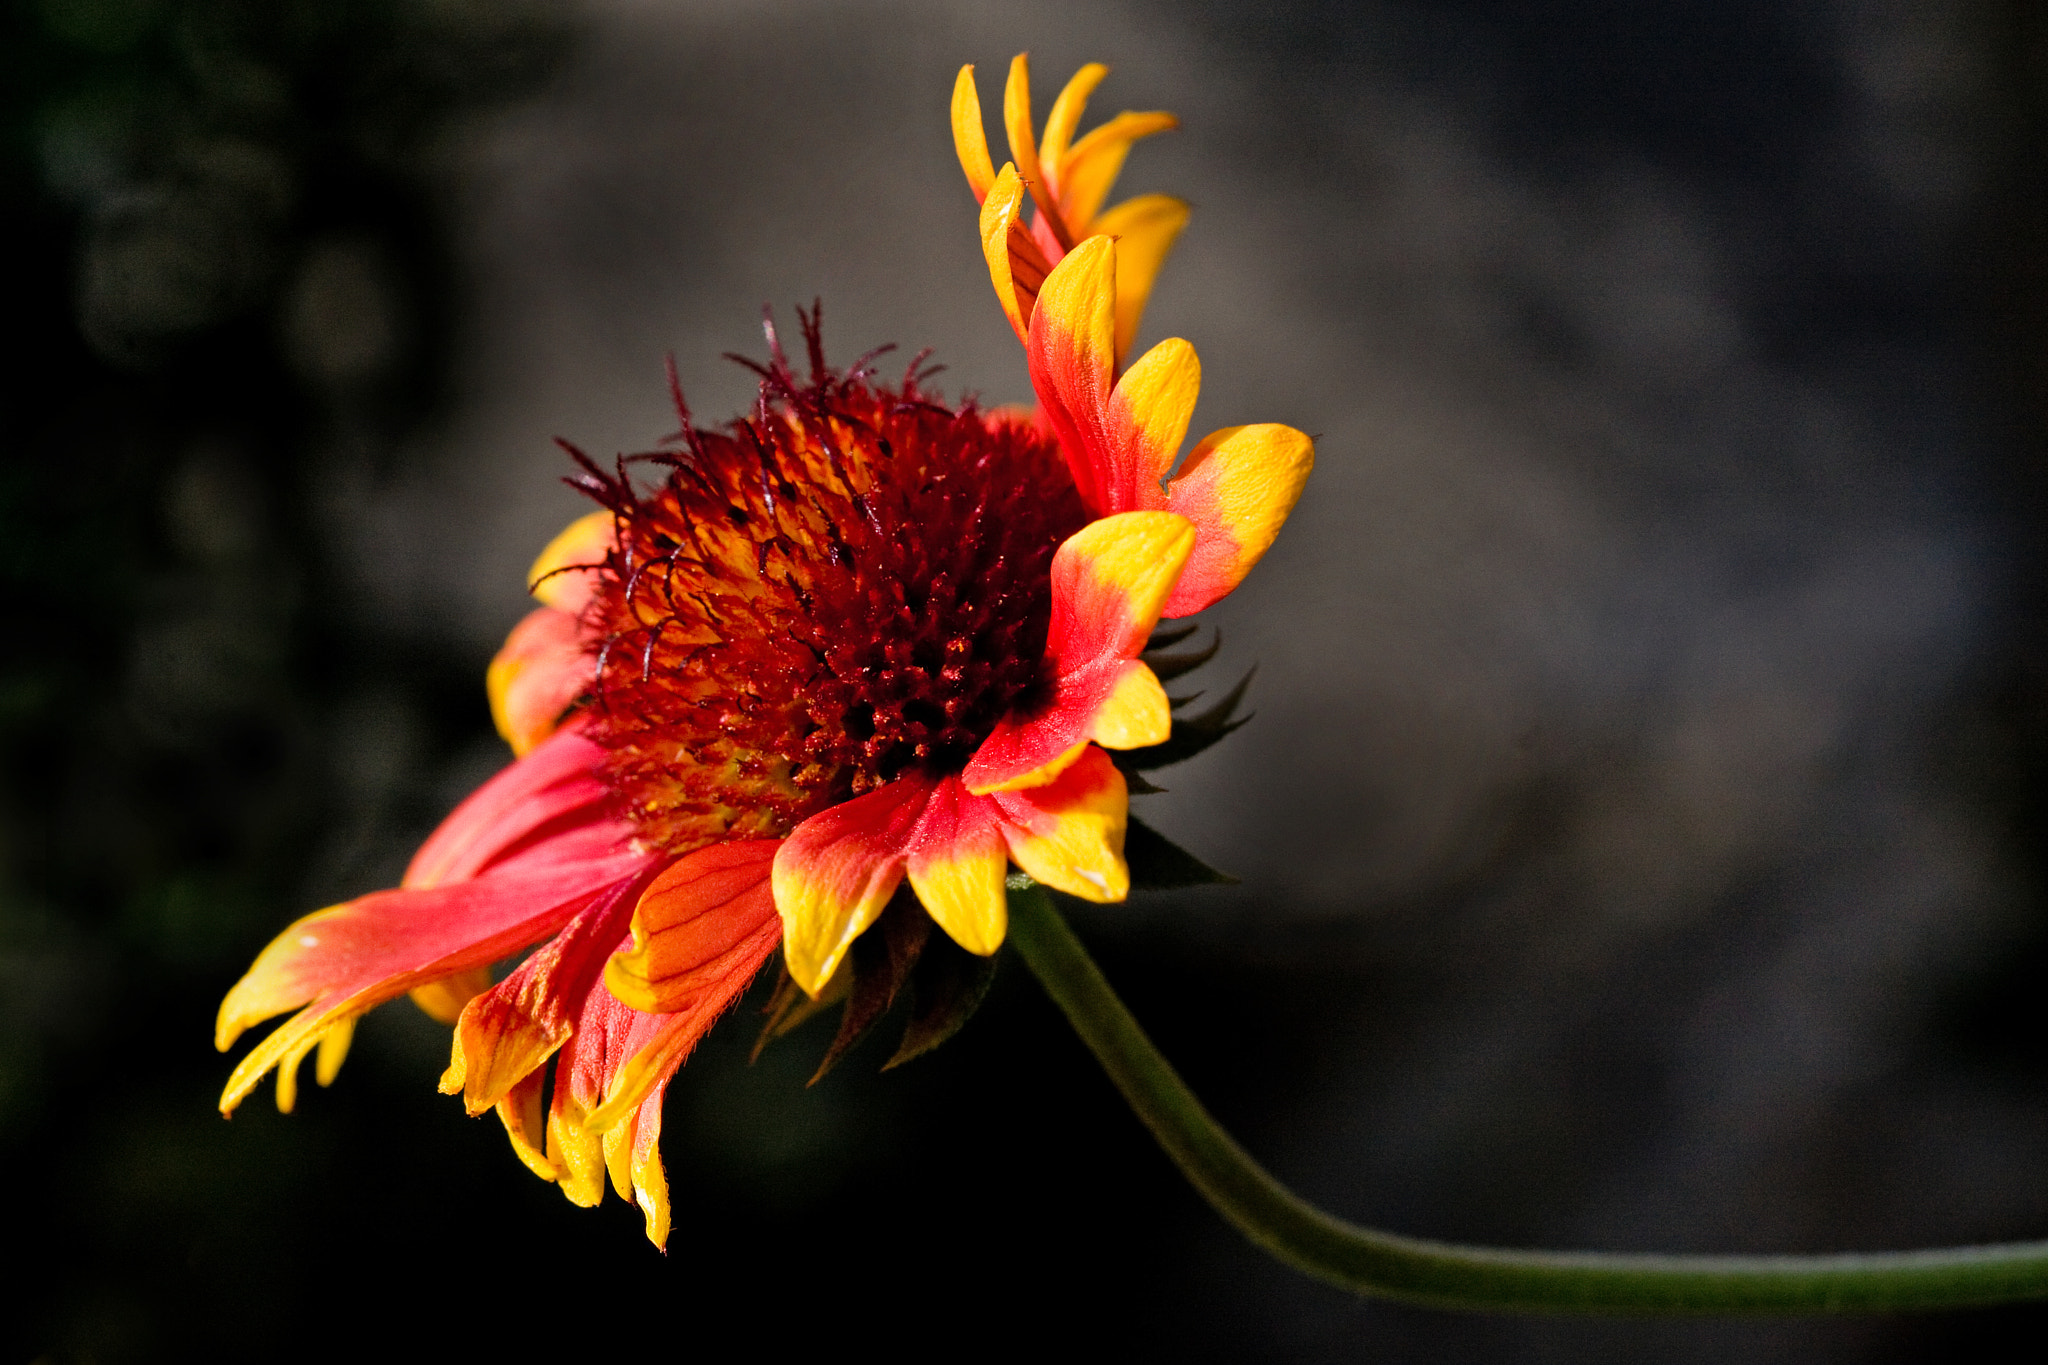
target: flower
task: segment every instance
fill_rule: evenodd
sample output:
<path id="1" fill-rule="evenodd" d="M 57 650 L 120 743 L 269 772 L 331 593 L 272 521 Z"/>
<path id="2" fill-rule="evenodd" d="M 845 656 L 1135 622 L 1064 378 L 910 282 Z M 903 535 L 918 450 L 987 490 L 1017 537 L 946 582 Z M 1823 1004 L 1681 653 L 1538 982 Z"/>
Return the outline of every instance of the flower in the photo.
<path id="1" fill-rule="evenodd" d="M 1178 337 L 1158 343 L 1125 372 L 1122 365 L 1161 263 L 1186 220 L 1186 205 L 1165 195 L 1140 196 L 1097 215 L 1133 141 L 1178 125 L 1172 114 L 1124 112 L 1077 141 L 1071 140 L 1088 96 L 1109 72 L 1100 63 L 1084 66 L 1061 92 L 1034 148 L 1026 55 L 1022 53 L 1012 61 L 1005 97 L 1005 120 L 1014 161 L 993 172 L 970 65 L 960 70 L 952 100 L 956 152 L 982 208 L 981 232 L 992 281 L 1010 322 L 1025 344 L 1033 386 L 1086 505 L 1097 517 L 1135 510 L 1167 510 L 1188 518 L 1198 532 L 1193 558 L 1163 612 L 1169 618 L 1193 614 L 1229 593 L 1268 549 L 1299 496 L 1314 462 L 1312 441 L 1295 429 L 1270 423 L 1226 428 L 1206 436 L 1168 479 L 1191 419 L 1201 380 L 1195 348 Z M 1038 211 L 1027 229 L 1021 220 L 1026 186 Z"/>
<path id="2" fill-rule="evenodd" d="M 293 1107 L 298 1067 L 317 1050 L 316 1078 L 333 1079 L 361 1013 L 403 992 L 455 1030 L 443 1088 L 475 1114 L 496 1110 L 521 1160 L 579 1204 L 596 1204 L 606 1182 L 642 1208 L 651 1240 L 665 1242 L 670 1214 L 658 1145 L 664 1090 L 694 1046 L 780 947 L 789 982 L 817 1002 L 853 992 L 843 1029 L 885 1007 L 935 926 L 971 960 L 995 954 L 1006 934 L 1005 880 L 1012 865 L 1046 886 L 1104 903 L 1127 895 L 1127 780 L 1108 752 L 1162 746 L 1174 732 L 1172 705 L 1144 655 L 1161 615 L 1185 615 L 1227 594 L 1271 542 L 1312 460 L 1308 439 L 1286 427 L 1235 428 L 1204 441 L 1167 482 L 1200 382 L 1192 347 L 1165 341 L 1118 378 L 1119 274 L 1118 211 L 1096 214 L 1128 142 L 1163 116 L 1125 116 L 1068 145 L 1099 67 L 1088 67 L 1060 98 L 1042 144 L 1057 178 L 1033 227 L 1058 253 L 1020 309 L 1039 415 L 945 405 L 926 389 L 921 355 L 893 386 L 876 379 L 869 356 L 842 372 L 827 366 L 815 310 L 803 318 L 808 366 L 800 378 L 770 328 L 754 411 L 716 430 L 696 427 L 670 372 L 681 431 L 658 449 L 602 467 L 577 451 L 576 485 L 599 505 L 549 542 L 527 580 L 538 605 L 509 635 L 485 679 L 494 720 L 517 760 L 457 807 L 418 851 L 400 885 L 301 918 L 269 945 L 222 1002 L 216 1040 L 224 1050 L 253 1023 L 294 1010 L 234 1068 L 220 1104 L 229 1113 L 275 1068 L 279 1108 Z M 850 962 L 856 940 L 882 920 L 890 965 L 879 978 Z M 1012 74 L 1012 137 L 1031 132 L 1021 57 Z M 928 1047 L 956 1023 L 913 1020 Z M 527 956 L 495 983 L 493 963 Z"/>

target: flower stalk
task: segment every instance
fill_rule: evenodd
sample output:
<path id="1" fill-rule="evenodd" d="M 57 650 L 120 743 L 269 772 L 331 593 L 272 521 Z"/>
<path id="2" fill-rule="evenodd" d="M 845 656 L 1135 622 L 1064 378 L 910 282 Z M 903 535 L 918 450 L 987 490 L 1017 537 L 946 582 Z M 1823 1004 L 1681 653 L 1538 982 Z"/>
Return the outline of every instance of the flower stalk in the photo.
<path id="1" fill-rule="evenodd" d="M 1976 1306 L 2048 1297 L 2048 1241 L 1878 1253 L 1750 1256 L 1637 1254 L 1509 1249 L 1459 1245 L 1357 1226 L 1310 1205 L 1275 1179 L 1220 1127 L 1144 1033 L 1040 886 L 1016 876 L 1009 895 L 1010 941 L 1137 1114 L 1189 1181 L 1224 1217 L 1267 1253 L 1315 1277 L 1356 1293 L 1434 1307 L 1485 1311 L 1677 1316 L 1831 1314 Z"/>

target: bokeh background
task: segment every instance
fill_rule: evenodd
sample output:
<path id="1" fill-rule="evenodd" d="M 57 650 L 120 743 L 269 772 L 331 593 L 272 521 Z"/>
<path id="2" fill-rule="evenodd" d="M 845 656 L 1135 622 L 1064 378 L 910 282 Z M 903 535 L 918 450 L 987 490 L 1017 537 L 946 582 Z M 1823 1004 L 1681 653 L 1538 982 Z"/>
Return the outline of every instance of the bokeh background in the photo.
<path id="1" fill-rule="evenodd" d="M 1218 0 L 1051 4 L 404 0 L 11 0 L 0 36 L 6 366 L 0 369 L 0 1150 L 10 1171 L 0 1334 L 8 1358 L 62 1362 L 570 1351 L 680 1357 L 736 1336 L 748 1349 L 1301 1361 L 1888 1361 L 1943 1357 L 2048 1323 L 2038 1309 L 1823 1323 L 1612 1323 L 1462 1317 L 1359 1302 L 1266 1262 L 1184 1187 L 1014 962 L 970 1030 L 931 1058 L 881 1076 L 882 1041 L 809 1090 L 823 1029 L 746 1062 L 750 1016 L 730 1020 L 671 1090 L 666 1141 L 678 1232 L 659 1256 L 623 1204 L 578 1211 L 518 1166 L 497 1127 L 434 1093 L 447 1036 L 403 1001 L 369 1018 L 339 1082 L 280 1118 L 262 1095 L 223 1123 L 211 1013 L 253 953 L 295 913 L 392 882 L 423 832 L 503 759 L 482 704 L 482 666 L 521 608 L 523 565 L 577 505 L 552 436 L 608 455 L 666 432 L 665 352 L 703 415 L 741 407 L 761 309 L 821 298 L 835 354 L 935 345 L 952 392 L 1025 399 L 1022 361 L 989 293 L 943 115 L 953 69 L 977 61 L 987 102 L 1011 52 L 1030 49 L 1042 102 L 1083 59 L 1115 65 L 1097 108 L 1174 108 L 1185 129 L 1136 151 L 1125 186 L 1183 193 L 1197 212 L 1152 304 L 1146 335 L 1192 337 L 1206 362 L 1200 424 L 1282 419 L 1319 435 L 1319 471 L 1279 548 L 1217 618 L 1221 685 L 1255 662 L 1257 721 L 1144 799 L 1143 814 L 1245 883 L 1087 912 L 1077 922 L 1135 1009 L 1221 1117 L 1286 1180 L 1340 1213 L 1410 1232 L 1504 1243 L 1722 1251 L 1880 1248 L 2048 1232 L 2043 504 L 2048 28 L 2021 2 Z"/>

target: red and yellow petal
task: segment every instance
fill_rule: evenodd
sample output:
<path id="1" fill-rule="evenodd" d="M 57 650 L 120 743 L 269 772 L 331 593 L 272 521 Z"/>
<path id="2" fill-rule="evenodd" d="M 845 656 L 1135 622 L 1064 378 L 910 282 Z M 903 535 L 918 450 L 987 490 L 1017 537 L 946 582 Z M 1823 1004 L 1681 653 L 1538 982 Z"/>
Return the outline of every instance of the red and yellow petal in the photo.
<path id="1" fill-rule="evenodd" d="M 949 776 L 937 784 L 914 831 L 907 850 L 906 871 L 913 890 L 930 917 L 962 948 L 985 957 L 999 949 L 1006 933 L 1007 913 L 1004 884 L 1008 861 L 998 808 L 986 798 L 970 794 L 960 778 Z"/>
<path id="2" fill-rule="evenodd" d="M 570 1200 L 586 1207 L 600 1202 L 607 1175 L 616 1191 L 642 1208 L 648 1237 L 657 1247 L 665 1245 L 670 1226 L 667 1185 L 658 1154 L 662 1104 L 667 1084 L 686 1051 L 664 1043 L 687 1031 L 692 1044 L 719 1011 L 697 1009 L 686 1015 L 658 1015 L 636 1010 L 615 998 L 600 981 L 583 1001 L 575 1032 L 556 1060 L 554 1099 L 546 1119 L 542 1175 L 555 1179 Z M 619 1105 L 621 1079 L 631 1061 L 665 1049 L 670 1060 L 646 1081 L 627 1104 Z M 754 972 L 747 971 L 722 998 L 721 1009 L 743 992 Z"/>
<path id="3" fill-rule="evenodd" d="M 1052 565 L 1053 608 L 1046 649 L 1055 669 L 1055 695 L 1049 707 L 1028 716 L 1004 718 L 968 763 L 962 777 L 975 793 L 1027 788 L 1051 781 L 1075 761 L 1089 741 L 1117 748 L 1135 748 L 1163 742 L 1172 727 L 1167 697 L 1150 669 L 1138 661 L 1178 575 L 1197 543 L 1194 528 L 1186 519 L 1170 512 L 1127 512 L 1098 520 L 1066 540 Z"/>
<path id="4" fill-rule="evenodd" d="M 903 877 L 908 846 L 935 784 L 928 777 L 907 776 L 819 813 L 798 825 L 774 856 L 772 876 L 773 897 L 783 924 L 786 966 L 800 987 L 813 997 L 823 990 L 853 941 L 878 917 Z"/>
<path id="5" fill-rule="evenodd" d="M 676 1013 L 689 1009 L 705 990 L 730 975 L 734 955 L 747 956 L 754 941 L 765 936 L 771 949 L 781 932 L 770 883 L 773 861 L 780 841 L 750 840 L 713 845 L 682 858 L 665 870 L 640 897 L 631 917 L 632 946 L 615 954 L 603 969 L 608 990 L 631 1007 L 650 1013 Z"/>
<path id="6" fill-rule="evenodd" d="M 588 897 L 650 865 L 647 855 L 630 852 L 523 873 L 505 872 L 442 886 L 379 892 L 301 918 L 270 944 L 221 1003 L 215 1043 L 223 1052 L 251 1025 L 296 1007 L 299 1011 L 263 1039 L 235 1068 L 220 1099 L 223 1113 L 234 1109 L 271 1067 L 292 1056 L 303 1057 L 318 1038 L 382 1002 L 428 982 L 480 967 L 554 932 L 583 909 Z"/>
<path id="7" fill-rule="evenodd" d="M 502 982 L 471 1000 L 458 1019 L 452 1042 L 450 1063 L 439 1085 L 444 1094 L 462 1094 L 467 1110 L 475 1116 L 497 1106 L 514 1087 L 545 1062 L 574 1032 L 575 1015 L 625 933 L 627 922 L 649 875 L 622 880 L 590 900 L 570 923 L 532 954 Z"/>
<path id="8" fill-rule="evenodd" d="M 575 732 L 563 731 L 489 780 L 453 811 L 416 852 L 400 885 L 415 889 L 473 877 L 524 844 L 534 853 L 544 846 L 557 855 L 576 856 L 578 838 L 535 841 L 536 833 L 550 828 L 560 833 L 577 824 L 604 824 L 597 819 L 608 793 L 596 774 L 602 750 Z M 413 988 L 409 996 L 428 1016 L 452 1026 L 471 999 L 493 986 L 491 971 L 484 965 Z M 623 847 L 631 832 L 614 823 L 603 837 Z"/>
<path id="9" fill-rule="evenodd" d="M 1314 462 L 1313 442 L 1303 433 L 1285 425 L 1261 424 L 1223 429 L 1210 435 L 1195 448 L 1167 489 L 1167 506 L 1194 522 L 1200 533 L 1193 553 L 1162 613 L 1169 618 L 1191 615 L 1230 593 L 1270 547 L 1301 494 Z"/>
<path id="10" fill-rule="evenodd" d="M 596 510 L 577 518 L 546 545 L 527 573 L 529 593 L 546 606 L 573 616 L 580 614 L 596 590 L 598 574 L 616 545 L 616 521 L 610 510 Z"/>
<path id="11" fill-rule="evenodd" d="M 1006 162 L 984 197 L 980 219 L 980 235 L 993 286 L 1006 315 L 1020 340 L 1025 340 L 1038 295 L 1051 266 L 1041 247 L 1020 219 L 1028 193 L 1014 165 Z"/>
<path id="12" fill-rule="evenodd" d="M 667 1184 L 658 1149 L 665 1086 L 650 1094 L 628 1119 L 603 1131 L 603 1151 L 613 1187 L 621 1198 L 636 1203 L 643 1213 L 647 1238 L 657 1249 L 664 1249 L 670 1230 L 670 1210 Z"/>
<path id="13" fill-rule="evenodd" d="M 676 1009 L 658 1013 L 640 1011 L 641 1019 L 608 1080 L 601 1101 L 585 1119 L 587 1126 L 601 1131 L 622 1120 L 663 1087 L 715 1021 L 738 1000 L 780 943 L 783 931 L 764 882 L 759 884 L 762 893 L 757 901 L 746 895 L 744 912 L 726 918 L 721 935 L 723 947 L 691 973 L 687 991 L 676 996 Z M 613 976 L 608 969 L 606 990 Z"/>
<path id="14" fill-rule="evenodd" d="M 1099 515 L 1138 510 L 1162 510 L 1167 504 L 1161 481 L 1173 466 L 1200 392 L 1199 356 L 1187 341 L 1174 337 L 1155 346 L 1113 382 L 1117 360 L 1121 246 L 1106 237 L 1090 237 L 1055 267 L 1043 285 L 1027 339 L 1028 358 L 1035 388 L 1085 500 Z"/>
<path id="15" fill-rule="evenodd" d="M 494 725 L 516 754 L 522 757 L 555 732 L 565 714 L 592 682 L 593 661 L 584 644 L 580 617 L 545 606 L 535 609 L 514 628 L 487 668 L 486 685 Z"/>
<path id="16" fill-rule="evenodd" d="M 1122 853 L 1128 817 L 1128 791 L 1123 777 L 1103 750 L 1091 746 L 1052 783 L 1024 790 L 997 792 L 990 798 L 1004 815 L 1002 829 L 1012 858 L 1023 871 L 1041 883 L 1082 898 L 1100 902 L 1118 902 L 1129 894 L 1129 872 Z"/>
<path id="17" fill-rule="evenodd" d="M 1063 456 L 1085 503 L 1098 514 L 1127 509 L 1113 504 L 1113 435 L 1107 424 L 1109 398 L 1114 385 L 1115 245 L 1109 238 L 1093 237 L 1082 242 L 1044 278 L 1025 334 L 1028 368 L 1043 413 L 1060 440 Z"/>

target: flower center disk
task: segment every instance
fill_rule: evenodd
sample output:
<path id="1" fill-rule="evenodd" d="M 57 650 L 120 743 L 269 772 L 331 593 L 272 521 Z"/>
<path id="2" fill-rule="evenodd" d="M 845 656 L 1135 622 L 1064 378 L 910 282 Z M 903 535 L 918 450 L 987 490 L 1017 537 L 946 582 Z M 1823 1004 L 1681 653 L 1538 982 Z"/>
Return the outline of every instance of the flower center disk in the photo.
<path id="1" fill-rule="evenodd" d="M 767 373 L 754 415 L 714 432 L 686 428 L 686 448 L 642 455 L 582 484 L 615 514 L 617 540 L 586 618 L 598 650 L 592 735 L 607 751 L 607 775 L 649 845 L 681 852 L 723 837 L 779 837 L 811 813 L 912 772 L 956 772 L 1005 714 L 1049 701 L 1050 562 L 1061 541 L 1085 524 L 1087 515 L 1053 440 L 1016 417 L 936 404 L 910 378 L 894 390 L 828 371 L 814 358 L 812 382 L 800 387 L 780 360 Z M 631 464 L 667 466 L 666 478 L 650 492 L 636 491 L 626 471 Z"/>

